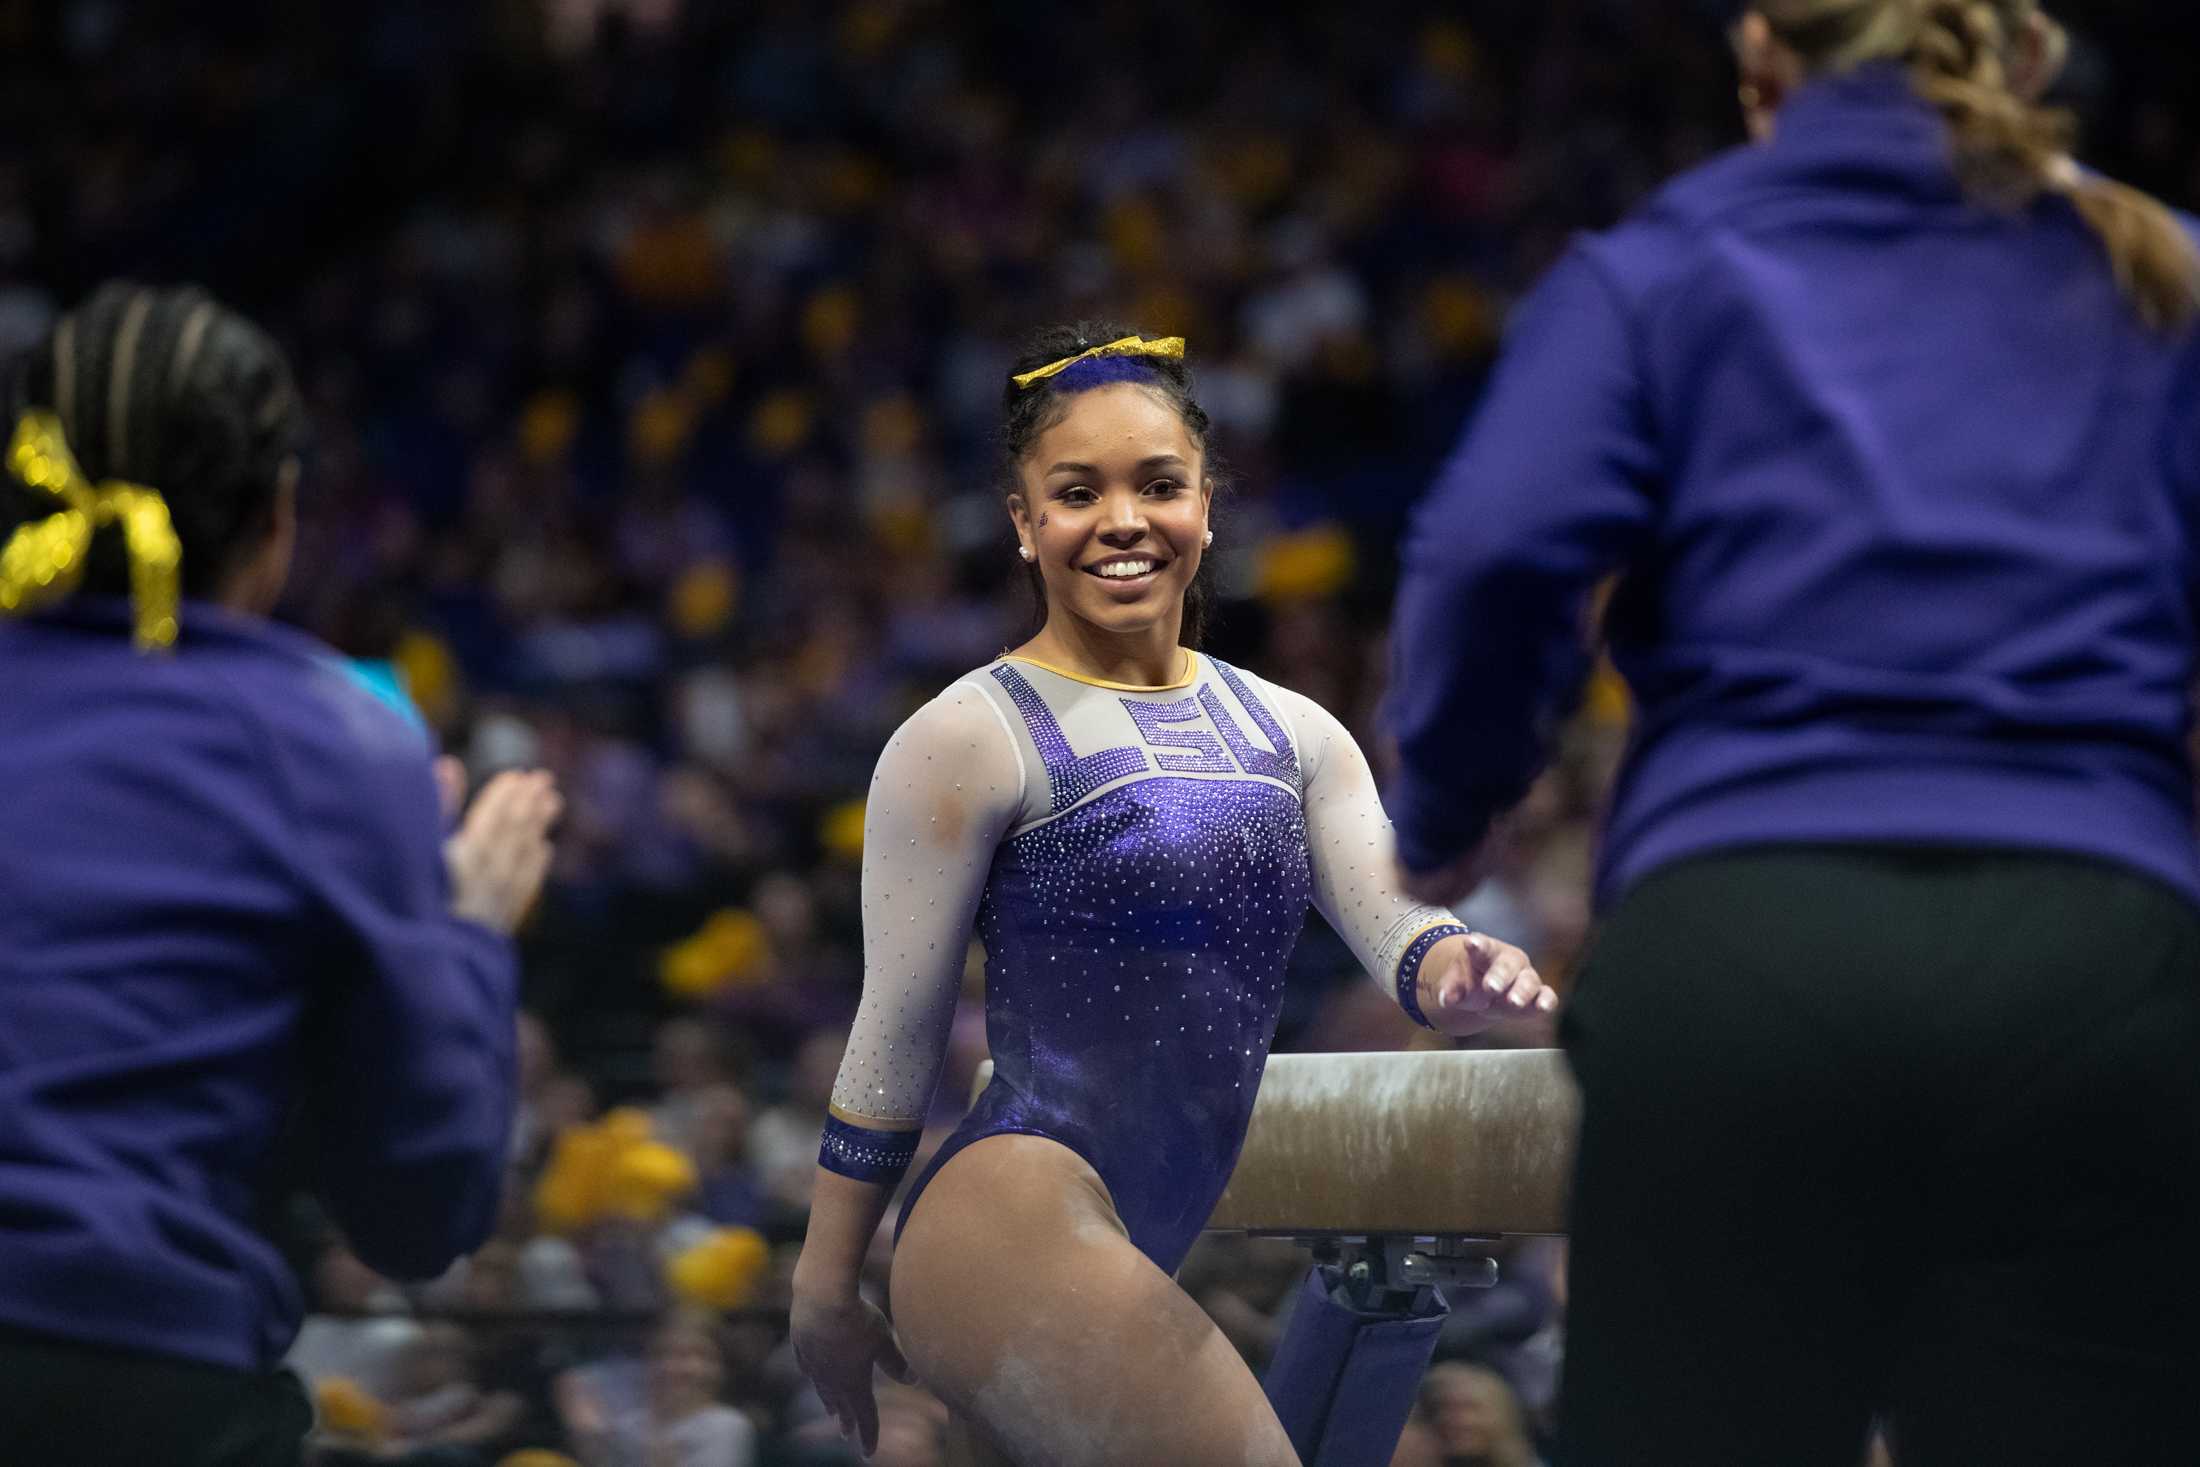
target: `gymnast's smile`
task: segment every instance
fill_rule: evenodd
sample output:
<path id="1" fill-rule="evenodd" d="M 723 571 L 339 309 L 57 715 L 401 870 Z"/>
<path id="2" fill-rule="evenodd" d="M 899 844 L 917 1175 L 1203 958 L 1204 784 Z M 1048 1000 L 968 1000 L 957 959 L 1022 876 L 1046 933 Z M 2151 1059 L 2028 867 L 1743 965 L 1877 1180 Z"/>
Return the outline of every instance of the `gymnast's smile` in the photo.
<path id="1" fill-rule="evenodd" d="M 1039 433 L 1016 471 L 1021 492 L 1012 503 L 1021 538 L 1045 588 L 1048 601 L 1075 622 L 1103 635 L 1157 635 L 1172 648 L 1185 593 L 1198 569 L 1208 522 L 1209 490 L 1203 471 L 1204 455 L 1177 412 L 1148 386 L 1119 380 L 1062 399 L 1061 416 Z"/>

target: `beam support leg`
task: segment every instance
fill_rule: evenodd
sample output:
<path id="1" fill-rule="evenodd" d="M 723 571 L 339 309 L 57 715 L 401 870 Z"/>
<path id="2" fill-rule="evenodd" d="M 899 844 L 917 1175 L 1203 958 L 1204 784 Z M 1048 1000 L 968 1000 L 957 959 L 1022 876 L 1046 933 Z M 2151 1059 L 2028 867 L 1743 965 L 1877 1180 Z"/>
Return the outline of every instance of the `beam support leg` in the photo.
<path id="1" fill-rule="evenodd" d="M 1434 1285 L 1385 1287 L 1360 1264 L 1316 1263 L 1303 1285 L 1291 1318 L 1262 1384 L 1305 1467 L 1388 1467 L 1409 1416 L 1449 1307 Z"/>

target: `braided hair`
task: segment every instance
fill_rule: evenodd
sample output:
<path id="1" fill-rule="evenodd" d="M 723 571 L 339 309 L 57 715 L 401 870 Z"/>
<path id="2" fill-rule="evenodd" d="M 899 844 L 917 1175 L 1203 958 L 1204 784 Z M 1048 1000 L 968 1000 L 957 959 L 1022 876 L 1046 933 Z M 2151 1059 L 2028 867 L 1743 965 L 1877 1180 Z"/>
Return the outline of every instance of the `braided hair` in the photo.
<path id="1" fill-rule="evenodd" d="M 1194 394 L 1191 373 L 1182 358 L 1143 355 L 1103 357 L 1085 361 L 1027 387 L 1018 385 L 1014 378 L 1101 345 L 1138 334 L 1120 323 L 1102 320 L 1052 325 L 1028 338 L 1015 358 L 1004 387 L 1000 439 L 1009 494 L 1021 495 L 1016 469 L 1034 448 L 1038 438 L 1065 418 L 1072 397 L 1102 386 L 1123 381 L 1147 389 L 1179 416 L 1189 436 L 1202 453 L 1218 501 L 1223 486 L 1215 455 L 1209 445 L 1211 421 Z M 1199 648 L 1207 632 L 1213 600 L 1211 560 L 1204 559 L 1186 590 L 1180 641 L 1187 646 Z M 1047 604 L 1043 576 L 1035 563 L 1023 566 L 1036 609 L 1032 632 L 1043 624 Z"/>
<path id="2" fill-rule="evenodd" d="M 57 323 L 49 337 L 20 364 L 10 388 L 11 417 L 36 406 L 55 412 L 80 467 L 91 481 L 122 480 L 156 489 L 165 500 L 182 550 L 180 581 L 185 596 L 208 597 L 264 539 L 273 521 L 283 466 L 297 454 L 303 435 L 303 411 L 284 354 L 262 330 L 195 287 L 151 288 L 115 281 L 104 285 Z M 92 543 L 82 589 L 90 595 L 127 595 L 131 579 L 119 533 L 102 532 Z M 52 503 L 0 479 L 0 540 L 19 524 L 49 515 Z"/>

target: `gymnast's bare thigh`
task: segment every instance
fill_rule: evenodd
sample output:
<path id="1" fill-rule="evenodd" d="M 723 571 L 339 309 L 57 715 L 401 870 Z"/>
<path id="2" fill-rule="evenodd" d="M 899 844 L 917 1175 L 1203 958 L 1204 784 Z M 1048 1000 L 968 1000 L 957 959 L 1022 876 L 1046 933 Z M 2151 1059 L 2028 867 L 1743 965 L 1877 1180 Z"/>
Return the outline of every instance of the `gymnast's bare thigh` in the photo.
<path id="1" fill-rule="evenodd" d="M 896 1251 L 891 1279 L 893 1315 L 901 1348 L 919 1378 L 949 1404 L 961 1467 L 1300 1467 L 1297 1457 L 1251 1371 L 1202 1310 L 1132 1243 L 1098 1174 L 1070 1149 L 1045 1138 L 1010 1134 L 981 1138 L 956 1155 L 932 1178 L 909 1217 Z"/>

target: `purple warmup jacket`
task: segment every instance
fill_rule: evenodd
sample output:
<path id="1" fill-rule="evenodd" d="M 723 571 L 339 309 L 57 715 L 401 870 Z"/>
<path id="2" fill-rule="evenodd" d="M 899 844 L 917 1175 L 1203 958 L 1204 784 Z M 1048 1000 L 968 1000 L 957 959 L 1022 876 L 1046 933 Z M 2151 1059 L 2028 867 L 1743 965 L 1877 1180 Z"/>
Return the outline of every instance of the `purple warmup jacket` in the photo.
<path id="1" fill-rule="evenodd" d="M 126 606 L 87 601 L 32 621 L 0 621 L 0 1327 L 236 1368 L 266 1367 L 288 1346 L 302 1313 L 298 1287 L 275 1249 L 252 1229 L 277 1138 L 298 1111 L 322 1196 L 362 1259 L 393 1276 L 431 1276 L 484 1238 L 492 1225 L 514 1100 L 515 966 L 509 940 L 449 914 L 438 805 L 424 736 L 356 680 L 329 649 L 291 630 L 191 603 L 173 657 L 133 651 Z"/>
<path id="2" fill-rule="evenodd" d="M 1409 531 L 1395 626 L 1395 681 L 1386 716 L 1404 765 L 1389 802 L 1404 863 L 1428 871 L 1470 848 L 1529 782 L 1584 670 L 1583 619 L 1590 591 L 1611 572 L 1625 572 L 1605 626 L 1640 713 L 1605 831 L 1599 885 L 1605 902 L 1659 866 L 1697 853 L 1772 842 L 1950 844 L 2074 853 L 2144 872 L 2200 903 L 2188 737 L 2194 672 L 2194 476 L 2179 468 L 2171 404 L 2182 342 L 2147 330 L 2118 291 L 2102 249 L 2066 200 L 2047 198 L 2017 217 L 1970 206 L 1951 171 L 1943 122 L 1890 67 L 1814 83 L 1790 102 L 1771 145 L 1741 149 L 1681 178 L 1620 229 L 1576 245 L 1520 311 L 1483 409 Z"/>

